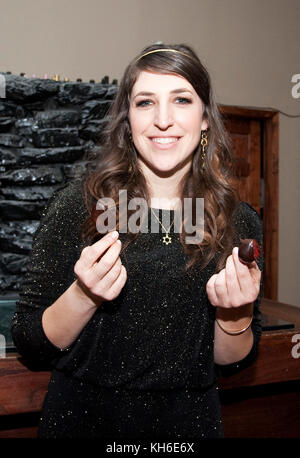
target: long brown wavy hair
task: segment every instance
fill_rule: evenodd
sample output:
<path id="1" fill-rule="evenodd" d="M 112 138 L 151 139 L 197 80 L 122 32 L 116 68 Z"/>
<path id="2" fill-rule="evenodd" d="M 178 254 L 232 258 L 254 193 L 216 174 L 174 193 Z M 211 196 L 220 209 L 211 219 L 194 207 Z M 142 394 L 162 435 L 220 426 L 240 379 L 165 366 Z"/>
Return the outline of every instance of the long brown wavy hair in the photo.
<path id="1" fill-rule="evenodd" d="M 104 197 L 111 197 L 116 204 L 117 230 L 119 229 L 119 190 L 126 189 L 128 201 L 135 197 L 143 197 L 148 203 L 150 198 L 145 178 L 138 164 L 138 153 L 130 137 L 130 125 L 128 116 L 132 89 L 141 71 L 149 71 L 161 74 L 172 74 L 184 77 L 193 87 L 204 105 L 203 119 L 207 120 L 209 126 L 207 132 L 208 142 L 203 170 L 202 166 L 200 142 L 193 154 L 192 164 L 190 169 L 183 178 L 179 189 L 182 205 L 186 197 L 192 198 L 193 205 L 197 197 L 204 197 L 204 238 L 200 244 L 186 244 L 184 226 L 180 234 L 180 241 L 188 258 L 186 270 L 197 265 L 202 270 L 217 254 L 217 269 L 223 268 L 227 257 L 232 252 L 234 235 L 233 214 L 238 204 L 238 196 L 232 184 L 233 172 L 233 157 L 228 136 L 224 127 L 213 93 L 209 74 L 192 48 L 186 44 L 172 45 L 159 44 L 147 47 L 127 66 L 116 95 L 108 114 L 108 122 L 102 138 L 101 153 L 88 170 L 84 178 L 84 201 L 89 214 L 82 227 L 82 237 L 93 243 L 100 237 L 95 224 L 95 208 L 97 200 Z M 139 233 L 132 234 L 128 232 L 129 237 L 122 247 L 124 252 L 130 243 L 138 237 Z M 183 52 L 159 52 L 151 53 L 139 59 L 145 53 L 160 48 L 177 50 Z"/>

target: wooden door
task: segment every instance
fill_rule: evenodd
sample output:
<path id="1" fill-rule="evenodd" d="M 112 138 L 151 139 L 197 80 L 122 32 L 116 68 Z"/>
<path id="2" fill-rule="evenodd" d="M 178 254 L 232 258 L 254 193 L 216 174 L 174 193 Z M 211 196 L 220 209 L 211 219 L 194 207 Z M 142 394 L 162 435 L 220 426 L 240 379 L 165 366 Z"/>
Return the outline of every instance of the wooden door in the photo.
<path id="1" fill-rule="evenodd" d="M 264 297 L 276 301 L 278 292 L 278 163 L 279 143 L 278 139 L 279 123 L 279 111 L 260 108 L 239 107 L 235 106 L 219 105 L 220 112 L 223 116 L 224 123 L 232 141 L 232 145 L 235 158 L 236 179 L 235 184 L 241 200 L 248 202 L 259 214 L 263 222 L 264 250 Z"/>
<path id="2" fill-rule="evenodd" d="M 240 119 L 236 117 L 232 117 L 224 120 L 225 126 L 229 132 L 232 143 L 232 149 L 235 157 L 235 161 L 234 165 L 236 178 L 234 184 L 239 194 L 240 200 L 245 201 L 254 207 L 257 212 L 261 215 L 261 139 L 261 130 L 260 121 L 248 119 Z"/>

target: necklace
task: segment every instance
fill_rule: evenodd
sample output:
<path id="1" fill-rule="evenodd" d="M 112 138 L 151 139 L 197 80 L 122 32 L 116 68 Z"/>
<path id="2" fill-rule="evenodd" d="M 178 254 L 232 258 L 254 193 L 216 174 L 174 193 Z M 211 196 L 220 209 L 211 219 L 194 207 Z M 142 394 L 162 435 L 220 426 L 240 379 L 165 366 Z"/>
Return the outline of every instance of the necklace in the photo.
<path id="1" fill-rule="evenodd" d="M 166 230 L 166 229 L 160 221 L 159 219 L 152 209 L 151 207 L 151 211 L 159 223 L 160 225 L 164 230 L 166 234 L 163 238 L 163 243 L 167 245 L 171 243 L 172 243 L 172 239 L 169 234 L 171 228 L 174 223 L 174 218 L 168 230 Z"/>

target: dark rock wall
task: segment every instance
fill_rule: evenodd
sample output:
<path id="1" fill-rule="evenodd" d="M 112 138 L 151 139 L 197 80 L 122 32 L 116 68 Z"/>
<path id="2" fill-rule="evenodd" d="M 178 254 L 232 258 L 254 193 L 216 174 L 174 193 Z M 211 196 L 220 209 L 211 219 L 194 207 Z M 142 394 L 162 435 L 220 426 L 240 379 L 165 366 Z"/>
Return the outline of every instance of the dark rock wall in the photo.
<path id="1" fill-rule="evenodd" d="M 0 296 L 17 296 L 22 278 L 26 270 L 26 265 L 31 249 L 33 236 L 38 226 L 42 210 L 54 191 L 84 173 L 88 157 L 92 155 L 101 140 L 101 133 L 107 121 L 107 112 L 117 91 L 117 85 L 106 83 L 63 82 L 46 79 L 33 79 L 10 75 L 5 75 L 6 85 L 6 97 L 0 99 L 0 268 Z"/>

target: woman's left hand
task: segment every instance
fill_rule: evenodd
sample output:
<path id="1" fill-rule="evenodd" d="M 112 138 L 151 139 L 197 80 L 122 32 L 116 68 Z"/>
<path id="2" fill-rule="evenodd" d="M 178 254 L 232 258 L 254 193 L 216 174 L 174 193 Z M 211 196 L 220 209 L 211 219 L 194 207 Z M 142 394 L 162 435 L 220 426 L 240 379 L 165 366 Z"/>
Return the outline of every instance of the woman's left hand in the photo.
<path id="1" fill-rule="evenodd" d="M 261 272 L 256 262 L 254 261 L 248 266 L 242 263 L 238 257 L 238 247 L 234 247 L 232 253 L 227 259 L 225 267 L 218 274 L 214 274 L 207 283 L 206 289 L 210 303 L 215 306 L 227 308 L 239 307 L 249 303 L 253 303 L 259 293 L 260 288 Z"/>

